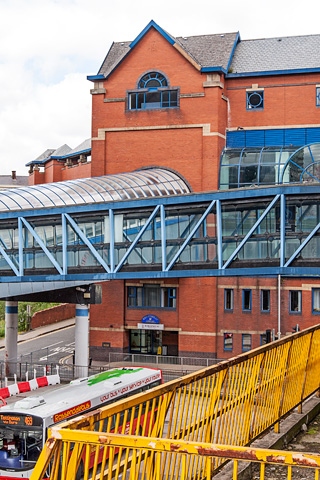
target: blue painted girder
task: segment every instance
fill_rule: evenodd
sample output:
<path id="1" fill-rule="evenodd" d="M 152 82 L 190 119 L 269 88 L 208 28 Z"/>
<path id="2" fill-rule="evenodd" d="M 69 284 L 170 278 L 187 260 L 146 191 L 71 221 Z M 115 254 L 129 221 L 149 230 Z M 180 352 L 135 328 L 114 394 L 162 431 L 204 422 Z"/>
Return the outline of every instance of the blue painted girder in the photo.
<path id="1" fill-rule="evenodd" d="M 274 275 L 319 276 L 320 258 L 320 187 L 313 185 L 285 185 L 267 188 L 254 188 L 142 199 L 138 200 L 102 203 L 0 213 L 0 282 L 100 281 L 109 279 L 189 277 L 204 276 L 247 276 Z"/>

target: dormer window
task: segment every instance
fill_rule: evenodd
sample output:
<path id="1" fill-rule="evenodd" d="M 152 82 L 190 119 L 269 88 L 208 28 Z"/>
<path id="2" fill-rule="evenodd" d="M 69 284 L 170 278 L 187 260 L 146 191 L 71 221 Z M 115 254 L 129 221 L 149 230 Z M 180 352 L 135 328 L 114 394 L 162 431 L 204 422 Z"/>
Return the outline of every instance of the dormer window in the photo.
<path id="1" fill-rule="evenodd" d="M 167 79 L 162 73 L 153 71 L 143 75 L 138 82 L 137 90 L 128 92 L 128 109 L 131 110 L 159 109 L 164 108 L 178 108 L 178 88 L 170 88 Z"/>

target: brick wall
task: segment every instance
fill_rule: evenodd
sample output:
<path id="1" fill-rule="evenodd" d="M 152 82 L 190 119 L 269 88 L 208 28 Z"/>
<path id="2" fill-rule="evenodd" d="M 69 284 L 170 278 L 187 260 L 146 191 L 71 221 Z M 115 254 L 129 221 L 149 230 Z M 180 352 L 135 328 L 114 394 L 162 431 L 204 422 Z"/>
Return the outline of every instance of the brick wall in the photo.
<path id="1" fill-rule="evenodd" d="M 199 191 L 217 188 L 219 159 L 224 138 L 227 114 L 227 103 L 222 97 L 223 89 L 218 86 L 208 88 L 203 86 L 208 76 L 200 73 L 182 56 L 156 31 L 151 29 L 128 56 L 108 78 L 104 83 L 106 94 L 93 94 L 92 130 L 93 134 L 92 149 L 92 175 L 112 174 L 149 166 L 161 166 L 175 169 L 189 182 L 195 191 Z M 180 87 L 180 108 L 147 111 L 126 111 L 126 99 L 127 91 L 136 88 L 137 82 L 144 73 L 153 69 L 163 72 L 170 82 L 170 86 Z"/>
<path id="2" fill-rule="evenodd" d="M 75 304 L 62 304 L 61 305 L 55 306 L 48 309 L 37 312 L 32 316 L 31 323 L 31 327 L 32 329 L 47 325 L 75 317 Z"/>

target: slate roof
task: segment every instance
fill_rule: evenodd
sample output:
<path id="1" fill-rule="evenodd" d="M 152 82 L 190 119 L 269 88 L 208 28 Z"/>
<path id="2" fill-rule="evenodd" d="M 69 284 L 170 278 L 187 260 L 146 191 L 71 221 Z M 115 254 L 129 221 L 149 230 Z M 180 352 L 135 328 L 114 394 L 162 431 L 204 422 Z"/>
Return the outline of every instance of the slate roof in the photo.
<path id="1" fill-rule="evenodd" d="M 269 73 L 278 72 L 287 72 L 295 70 L 320 70 L 320 35 L 309 35 L 305 36 L 279 37 L 242 41 L 237 45 L 233 59 L 230 66 L 230 71 L 234 74 L 241 74 L 253 72 L 260 74 L 263 72 Z"/>
<path id="2" fill-rule="evenodd" d="M 232 57 L 234 47 L 238 40 L 239 36 L 239 32 L 185 37 L 174 37 L 160 28 L 155 22 L 151 21 L 143 32 L 144 33 L 152 27 L 157 29 L 165 38 L 169 39 L 172 44 L 176 43 L 202 68 L 220 68 L 227 70 Z M 143 35 L 141 33 L 134 41 L 118 42 L 114 42 L 111 46 L 97 75 L 102 75 L 106 78 L 116 67 L 133 48 Z"/>
<path id="3" fill-rule="evenodd" d="M 90 138 L 83 141 L 83 142 L 73 149 L 72 149 L 66 144 L 61 146 L 56 149 L 48 149 L 40 155 L 34 160 L 26 164 L 27 167 L 34 164 L 39 165 L 44 164 L 52 159 L 64 160 L 68 158 L 76 157 L 83 153 L 91 153 L 91 140 Z"/>
<path id="4" fill-rule="evenodd" d="M 111 46 L 109 51 L 106 56 L 104 61 L 97 75 L 103 75 L 107 77 L 121 61 L 125 57 L 129 51 L 131 42 L 127 41 L 128 42 L 114 42 Z"/>
<path id="5" fill-rule="evenodd" d="M 0 175 L 0 190 L 1 190 L 9 188 L 11 189 L 17 187 L 23 186 L 27 186 L 28 184 L 28 176 L 15 176 L 13 179 L 13 175 Z"/>
<path id="6" fill-rule="evenodd" d="M 320 71 L 320 35 L 314 35 L 266 38 L 240 41 L 239 32 L 183 37 L 174 37 L 162 29 L 152 20 L 134 41 L 118 42 L 113 43 L 98 73 L 102 77 L 106 78 L 135 46 L 150 28 L 156 28 L 172 45 L 176 44 L 180 46 L 190 58 L 198 64 L 202 70 L 207 72 L 221 69 L 226 72 L 228 77 L 253 74 L 289 73 L 293 71 Z M 93 80 L 94 76 L 87 79 Z"/>
<path id="7" fill-rule="evenodd" d="M 202 68 L 217 67 L 221 67 L 226 71 L 231 60 L 234 47 L 238 40 L 239 35 L 237 31 L 233 33 L 216 34 L 199 36 L 183 37 L 177 37 L 177 41 L 182 45 L 186 52 L 190 54 L 194 59 Z"/>

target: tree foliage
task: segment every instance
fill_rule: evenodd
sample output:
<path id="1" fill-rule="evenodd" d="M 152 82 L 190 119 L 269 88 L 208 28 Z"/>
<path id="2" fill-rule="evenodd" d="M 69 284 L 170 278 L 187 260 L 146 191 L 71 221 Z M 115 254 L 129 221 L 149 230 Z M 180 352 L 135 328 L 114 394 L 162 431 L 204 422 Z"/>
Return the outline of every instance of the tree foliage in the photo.
<path id="1" fill-rule="evenodd" d="M 34 313 L 38 311 L 44 310 L 52 307 L 58 305 L 57 303 L 33 302 L 35 303 L 27 302 L 18 302 L 18 328 L 20 332 L 27 330 L 29 325 L 29 321 Z M 5 327 L 5 301 L 0 301 L 0 337 L 4 337 Z M 28 305 L 30 305 L 30 315 L 28 315 Z"/>

